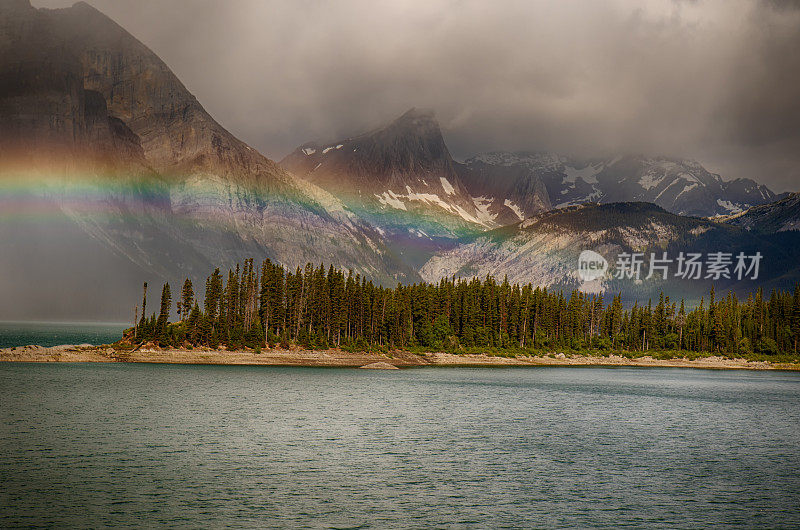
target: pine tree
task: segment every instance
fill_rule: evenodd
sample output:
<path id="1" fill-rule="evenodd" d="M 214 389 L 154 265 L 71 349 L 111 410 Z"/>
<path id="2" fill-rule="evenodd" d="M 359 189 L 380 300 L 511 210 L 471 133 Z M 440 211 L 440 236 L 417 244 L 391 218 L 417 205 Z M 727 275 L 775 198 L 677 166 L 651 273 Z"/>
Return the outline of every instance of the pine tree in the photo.
<path id="1" fill-rule="evenodd" d="M 179 305 L 181 309 L 179 312 L 183 320 L 188 318 L 194 304 L 194 294 L 192 282 L 189 278 L 186 278 L 183 285 L 179 302 Z"/>
<path id="2" fill-rule="evenodd" d="M 235 271 L 229 270 L 228 280 L 225 287 L 223 300 L 224 304 L 224 314 L 219 315 L 223 326 L 221 330 L 224 340 L 228 346 L 234 346 L 241 341 L 240 319 L 239 303 L 240 305 L 239 266 L 237 263 Z"/>
<path id="3" fill-rule="evenodd" d="M 202 334 L 203 318 L 198 304 L 196 301 L 188 317 L 187 333 L 187 337 L 190 343 L 196 344 L 201 342 Z"/>
<path id="4" fill-rule="evenodd" d="M 211 327 L 209 333 L 214 330 L 216 321 L 220 310 L 220 301 L 222 293 L 222 279 L 219 268 L 216 268 L 210 277 L 206 280 L 206 291 L 204 303 L 204 314 Z"/>
<path id="5" fill-rule="evenodd" d="M 139 329 L 143 331 L 146 319 L 146 312 L 147 290 L 148 285 L 146 281 L 143 284 L 142 313 L 141 320 L 139 325 Z"/>
<path id="6" fill-rule="evenodd" d="M 680 351 L 683 347 L 683 335 L 684 327 L 686 324 L 686 315 L 684 302 L 682 299 L 681 302 L 680 309 L 676 318 L 676 324 L 679 329 L 679 333 L 678 348 Z"/>
<path id="7" fill-rule="evenodd" d="M 156 326 L 155 336 L 157 340 L 162 341 L 165 337 L 165 332 L 169 317 L 171 305 L 171 294 L 169 284 L 165 283 L 162 290 L 160 310 Z"/>

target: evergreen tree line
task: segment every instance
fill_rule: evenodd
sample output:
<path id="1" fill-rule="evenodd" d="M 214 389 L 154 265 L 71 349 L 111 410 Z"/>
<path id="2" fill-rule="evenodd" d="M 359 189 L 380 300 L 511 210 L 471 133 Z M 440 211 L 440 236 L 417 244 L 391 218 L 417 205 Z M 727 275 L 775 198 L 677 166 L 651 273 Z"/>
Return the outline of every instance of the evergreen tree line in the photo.
<path id="1" fill-rule="evenodd" d="M 146 318 L 147 287 L 145 283 L 141 318 L 127 335 L 135 344 L 151 341 L 164 346 L 248 347 L 253 348 L 296 345 L 312 348 L 339 347 L 349 349 L 425 348 L 457 351 L 463 348 L 495 350 L 572 350 L 591 349 L 640 352 L 655 350 L 679 350 L 726 354 L 796 354 L 800 337 L 800 283 L 793 293 L 773 290 L 767 299 L 761 289 L 743 301 L 731 294 L 718 298 L 712 287 L 709 298 L 690 310 L 661 293 L 657 302 L 624 309 L 619 293 L 607 304 L 604 296 L 573 291 L 570 295 L 538 287 L 496 281 L 493 277 L 465 279 L 446 278 L 435 284 L 397 285 L 394 289 L 377 286 L 360 275 L 330 267 L 307 265 L 292 272 L 266 259 L 258 271 L 252 259 L 228 272 L 226 281 L 218 268 L 206 280 L 202 306 L 195 294 L 192 282 L 186 278 L 176 303 L 179 322 L 169 323 L 172 298 L 169 283 L 163 286 L 159 311 Z"/>

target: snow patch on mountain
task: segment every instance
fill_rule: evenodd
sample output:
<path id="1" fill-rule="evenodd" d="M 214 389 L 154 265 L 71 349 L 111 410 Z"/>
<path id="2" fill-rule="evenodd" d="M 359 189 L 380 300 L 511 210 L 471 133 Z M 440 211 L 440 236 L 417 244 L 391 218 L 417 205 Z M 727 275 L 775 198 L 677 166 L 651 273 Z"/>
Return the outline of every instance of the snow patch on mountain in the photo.
<path id="1" fill-rule="evenodd" d="M 429 193 L 418 193 L 412 190 L 410 186 L 406 185 L 406 189 L 407 193 L 406 197 L 410 200 L 423 202 L 436 205 L 446 210 L 450 211 L 450 205 L 440 198 L 438 195 Z"/>
<path id="2" fill-rule="evenodd" d="M 596 176 L 603 168 L 603 164 L 598 164 L 596 165 L 587 165 L 586 167 L 578 169 L 572 166 L 564 166 L 564 172 L 565 176 L 561 182 L 565 184 L 570 183 L 575 183 L 579 178 L 588 184 L 597 184 L 598 182 Z"/>
<path id="3" fill-rule="evenodd" d="M 665 157 L 619 156 L 607 159 L 599 158 L 589 160 L 543 152 L 490 152 L 470 158 L 466 163 L 476 161 L 497 166 L 511 166 L 523 168 L 543 180 L 550 202 L 559 208 L 591 202 L 607 203 L 633 201 L 652 202 L 673 213 L 705 217 L 730 214 L 737 208 L 743 208 L 775 200 L 775 195 L 767 188 L 748 179 L 724 180 L 720 175 L 707 171 L 698 161 Z M 522 204 L 521 200 L 514 199 L 517 204 Z"/>
<path id="4" fill-rule="evenodd" d="M 450 208 L 462 218 L 467 221 L 476 224 L 483 225 L 483 223 L 477 218 L 471 215 L 467 212 L 459 205 L 454 205 Z"/>
<path id="5" fill-rule="evenodd" d="M 482 224 L 487 225 L 491 224 L 496 219 L 497 215 L 490 212 L 489 208 L 494 201 L 494 199 L 481 196 L 482 197 L 473 197 L 473 202 L 475 205 L 478 217 Z"/>
<path id="6" fill-rule="evenodd" d="M 676 199 L 689 192 L 697 188 L 700 184 L 699 185 L 696 181 L 685 186 L 681 192 L 677 195 Z"/>
<path id="7" fill-rule="evenodd" d="M 406 211 L 407 209 L 405 205 L 401 199 L 395 193 L 389 190 L 380 195 L 375 195 L 381 205 L 390 206 L 396 209 L 402 210 Z"/>
<path id="8" fill-rule="evenodd" d="M 722 207 L 726 209 L 729 213 L 734 214 L 738 213 L 746 209 L 738 205 L 734 205 L 732 202 L 725 200 L 717 199 L 717 204 Z"/>
<path id="9" fill-rule="evenodd" d="M 524 220 L 524 214 L 521 208 L 508 199 L 504 199 L 504 206 L 505 206 L 511 209 L 514 213 L 520 220 Z"/>
<path id="10" fill-rule="evenodd" d="M 426 238 L 430 240 L 432 240 L 432 239 L 427 233 L 420 229 L 410 228 L 408 229 L 409 233 L 419 238 Z"/>
<path id="11" fill-rule="evenodd" d="M 444 177 L 440 177 L 440 181 L 444 190 L 446 194 L 451 195 L 455 194 L 455 189 L 449 181 Z"/>
<path id="12" fill-rule="evenodd" d="M 388 206 L 399 210 L 408 211 L 407 202 L 416 202 L 436 206 L 471 223 L 483 226 L 487 228 L 493 227 L 491 214 L 487 210 L 485 215 L 473 216 L 458 204 L 451 204 L 442 199 L 439 195 L 428 193 L 423 193 L 415 192 L 411 187 L 407 185 L 405 194 L 398 194 L 391 190 L 387 190 L 381 194 L 374 195 L 380 204 L 384 206 Z"/>
<path id="13" fill-rule="evenodd" d="M 592 186 L 592 192 L 572 200 L 564 201 L 555 205 L 555 209 L 560 209 L 577 206 L 588 203 L 597 202 L 602 196 L 602 192 L 594 186 Z M 568 193 L 570 190 L 564 190 Z"/>
<path id="14" fill-rule="evenodd" d="M 642 176 L 638 182 L 639 185 L 646 190 L 649 190 L 657 186 L 666 176 L 662 174 L 660 175 L 652 171 L 650 171 Z"/>

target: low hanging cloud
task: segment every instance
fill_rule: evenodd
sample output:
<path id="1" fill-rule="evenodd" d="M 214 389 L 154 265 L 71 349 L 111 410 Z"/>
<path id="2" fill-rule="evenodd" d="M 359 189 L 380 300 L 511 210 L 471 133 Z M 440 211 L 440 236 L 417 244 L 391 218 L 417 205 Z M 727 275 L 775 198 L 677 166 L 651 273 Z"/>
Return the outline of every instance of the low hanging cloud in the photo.
<path id="1" fill-rule="evenodd" d="M 385 123 L 413 106 L 435 108 L 452 151 L 460 158 L 485 150 L 551 150 L 588 156 L 621 152 L 692 157 L 728 177 L 753 177 L 780 191 L 800 190 L 800 8 L 797 2 L 740 0 L 483 1 L 464 0 L 404 2 L 343 1 L 339 2 L 236 0 L 222 3 L 210 0 L 91 0 L 94 5 L 151 47 L 222 124 L 269 156 L 278 160 L 302 142 L 356 134 Z M 64 7 L 62 0 L 33 0 L 36 7 Z"/>

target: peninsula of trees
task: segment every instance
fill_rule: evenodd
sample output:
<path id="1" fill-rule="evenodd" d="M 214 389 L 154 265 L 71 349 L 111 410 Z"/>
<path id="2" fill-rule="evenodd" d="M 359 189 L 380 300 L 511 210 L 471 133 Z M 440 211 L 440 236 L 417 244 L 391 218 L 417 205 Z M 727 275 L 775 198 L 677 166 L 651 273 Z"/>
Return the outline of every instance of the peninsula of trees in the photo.
<path id="1" fill-rule="evenodd" d="M 603 297 L 575 291 L 569 294 L 493 279 L 443 279 L 437 284 L 398 285 L 394 288 L 379 287 L 357 274 L 319 265 L 289 271 L 266 259 L 259 269 L 251 259 L 227 273 L 227 280 L 217 268 L 206 280 L 203 301 L 197 299 L 192 282 L 186 279 L 176 301 L 179 320 L 171 324 L 172 292 L 168 283 L 163 286 L 159 311 L 146 318 L 147 287 L 145 283 L 141 318 L 125 337 L 132 344 L 151 342 L 166 347 L 259 348 L 296 345 L 314 349 L 334 347 L 353 350 L 427 349 L 453 351 L 473 350 L 520 352 L 599 350 L 630 352 L 681 351 L 723 355 L 774 354 L 796 354 L 800 340 L 800 283 L 793 292 L 772 291 L 768 298 L 760 290 L 741 302 L 733 293 L 719 298 L 712 288 L 709 298 L 690 310 L 662 294 L 657 302 L 625 309 L 618 294 L 607 304 Z"/>

